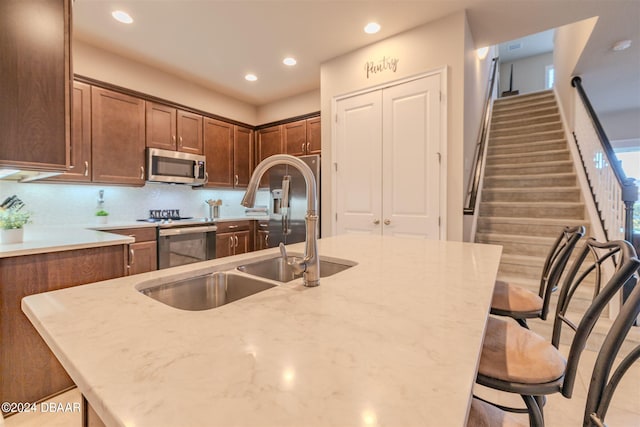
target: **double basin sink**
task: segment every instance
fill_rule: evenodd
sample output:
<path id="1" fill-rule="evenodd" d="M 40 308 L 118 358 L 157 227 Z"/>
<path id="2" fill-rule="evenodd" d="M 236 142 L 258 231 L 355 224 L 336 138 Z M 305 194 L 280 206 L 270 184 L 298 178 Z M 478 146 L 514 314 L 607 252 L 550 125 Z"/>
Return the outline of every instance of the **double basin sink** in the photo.
<path id="1" fill-rule="evenodd" d="M 180 280 L 149 286 L 148 282 L 139 284 L 137 288 L 143 294 L 158 301 L 175 308 L 192 311 L 208 310 L 249 296 L 279 285 L 274 282 L 286 283 L 302 276 L 294 273 L 288 261 L 299 255 L 292 255 L 286 260 L 280 256 L 247 263 L 239 266 L 234 270 L 217 271 Z M 345 260 L 329 260 L 320 258 L 320 278 L 328 277 L 351 267 L 357 263 Z"/>

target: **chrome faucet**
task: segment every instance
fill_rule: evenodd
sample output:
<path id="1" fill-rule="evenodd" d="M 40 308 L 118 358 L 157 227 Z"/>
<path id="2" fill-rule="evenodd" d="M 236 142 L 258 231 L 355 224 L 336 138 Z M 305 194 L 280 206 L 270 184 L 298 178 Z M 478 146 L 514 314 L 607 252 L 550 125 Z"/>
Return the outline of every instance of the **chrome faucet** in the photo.
<path id="1" fill-rule="evenodd" d="M 262 177 L 267 170 L 273 166 L 278 165 L 288 165 L 297 168 L 302 174 L 305 180 L 307 196 L 307 212 L 305 218 L 306 233 L 304 257 L 301 259 L 296 259 L 288 263 L 296 273 L 303 273 L 303 282 L 304 286 L 313 287 L 319 285 L 319 279 L 320 275 L 319 266 L 319 258 L 317 248 L 317 225 L 318 221 L 317 204 L 317 195 L 316 182 L 313 173 L 306 163 L 299 159 L 293 156 L 284 154 L 279 154 L 268 157 L 256 166 L 251 177 L 244 197 L 241 204 L 246 207 L 253 207 L 255 203 L 256 194 L 258 186 Z M 283 256 L 287 261 L 286 250 L 283 244 L 280 249 Z"/>

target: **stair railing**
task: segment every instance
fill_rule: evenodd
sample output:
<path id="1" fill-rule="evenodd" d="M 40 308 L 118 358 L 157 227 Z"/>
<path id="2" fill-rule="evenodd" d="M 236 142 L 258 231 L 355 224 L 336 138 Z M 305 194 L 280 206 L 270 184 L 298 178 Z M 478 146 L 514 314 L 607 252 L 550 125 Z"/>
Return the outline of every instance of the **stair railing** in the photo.
<path id="1" fill-rule="evenodd" d="M 633 243 L 633 216 L 634 204 L 638 199 L 638 187 L 633 179 L 626 176 L 605 132 L 582 86 L 581 77 L 572 77 L 571 83 L 576 89 L 579 97 L 574 97 L 574 138 L 582 159 L 586 174 L 589 181 L 594 199 L 596 203 L 607 239 L 614 240 L 624 239 Z"/>
<path id="2" fill-rule="evenodd" d="M 481 126 L 476 144 L 472 166 L 472 172 L 470 175 L 465 199 L 464 212 L 465 215 L 474 215 L 477 198 L 484 162 L 484 153 L 487 141 L 488 131 L 491 114 L 492 102 L 498 61 L 498 57 L 493 58 L 491 75 L 486 98 L 483 110 Z"/>

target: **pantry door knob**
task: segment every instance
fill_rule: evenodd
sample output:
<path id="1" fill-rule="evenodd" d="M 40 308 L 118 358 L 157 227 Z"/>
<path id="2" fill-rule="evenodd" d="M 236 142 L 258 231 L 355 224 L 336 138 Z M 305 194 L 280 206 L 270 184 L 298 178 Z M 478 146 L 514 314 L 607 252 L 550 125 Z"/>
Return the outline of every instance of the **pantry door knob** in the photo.
<path id="1" fill-rule="evenodd" d="M 374 225 L 378 225 L 380 224 L 380 220 L 379 219 L 375 219 L 373 222 Z"/>
<path id="2" fill-rule="evenodd" d="M 384 222 L 385 225 L 390 225 L 391 221 L 389 219 L 385 219 Z"/>

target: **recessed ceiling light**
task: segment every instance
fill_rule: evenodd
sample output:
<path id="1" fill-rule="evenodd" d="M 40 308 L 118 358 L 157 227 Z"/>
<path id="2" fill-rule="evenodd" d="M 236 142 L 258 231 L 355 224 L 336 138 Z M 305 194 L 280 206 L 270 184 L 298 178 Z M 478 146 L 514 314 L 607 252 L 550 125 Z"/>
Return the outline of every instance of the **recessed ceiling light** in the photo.
<path id="1" fill-rule="evenodd" d="M 113 18 L 122 23 L 129 24 L 133 22 L 133 18 L 127 13 L 123 11 L 117 10 L 112 12 L 112 14 Z"/>
<path id="2" fill-rule="evenodd" d="M 288 66 L 293 66 L 297 64 L 297 62 L 295 58 L 291 57 L 287 57 L 283 59 L 283 64 L 287 65 Z"/>
<path id="3" fill-rule="evenodd" d="M 365 33 L 370 34 L 374 34 L 380 31 L 381 27 L 378 23 L 373 22 L 369 22 L 364 28 Z"/>
<path id="4" fill-rule="evenodd" d="M 631 45 L 632 41 L 630 40 L 622 40 L 615 43 L 612 48 L 615 51 L 622 51 L 628 49 Z"/>
<path id="5" fill-rule="evenodd" d="M 246 76 L 245 74 L 245 79 L 248 81 L 257 81 L 257 76 L 253 74 L 247 74 Z"/>
<path id="6" fill-rule="evenodd" d="M 485 46 L 476 50 L 476 55 L 477 53 L 478 58 L 482 60 L 485 59 L 488 54 L 489 48 Z"/>

